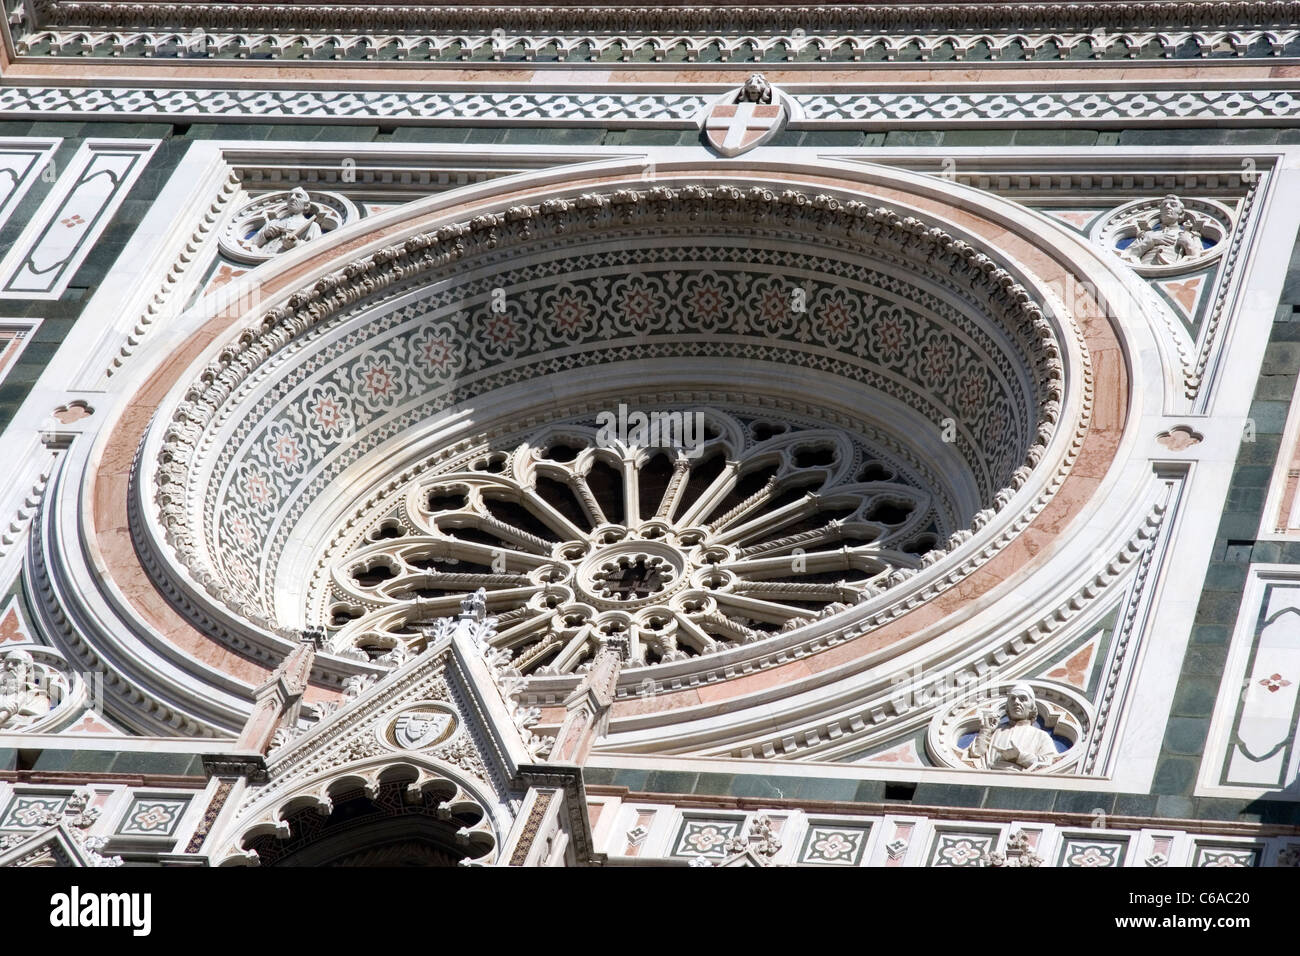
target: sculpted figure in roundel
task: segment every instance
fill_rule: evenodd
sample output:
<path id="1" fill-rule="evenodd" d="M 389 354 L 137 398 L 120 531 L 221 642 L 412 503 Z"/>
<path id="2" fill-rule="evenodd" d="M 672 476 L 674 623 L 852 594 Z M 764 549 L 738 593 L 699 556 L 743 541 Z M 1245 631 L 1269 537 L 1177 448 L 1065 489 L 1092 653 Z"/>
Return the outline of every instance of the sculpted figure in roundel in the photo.
<path id="1" fill-rule="evenodd" d="M 290 191 L 282 204 L 252 238 L 252 243 L 267 252 L 274 253 L 288 250 L 299 244 L 320 237 L 322 230 L 317 218 L 317 208 L 304 188 L 298 187 Z"/>
<path id="2" fill-rule="evenodd" d="M 768 104 L 772 102 L 772 86 L 762 73 L 753 73 L 747 78 L 738 95 L 737 102 L 742 102 Z"/>
<path id="3" fill-rule="evenodd" d="M 1187 209 L 1178 196 L 1171 194 L 1162 199 L 1157 216 L 1139 225 L 1140 232 L 1122 253 L 1125 257 L 1145 265 L 1169 265 L 1200 256 L 1204 250 L 1201 217 Z"/>
<path id="4" fill-rule="evenodd" d="M 982 713 L 979 731 L 963 755 L 967 762 L 982 769 L 1032 771 L 1046 766 L 1056 759 L 1058 753 L 1051 734 L 1035 723 L 1039 713 L 1035 691 L 1026 683 L 1017 683 L 1010 688 L 1005 699 L 1006 724 L 996 710 L 990 709 Z"/>
<path id="5" fill-rule="evenodd" d="M 20 650 L 8 653 L 0 667 L 0 728 L 25 717 L 38 717 L 50 711 L 51 702 L 49 696 L 40 687 L 41 682 L 31 655 Z"/>
<path id="6" fill-rule="evenodd" d="M 308 191 L 300 186 L 289 190 L 263 194 L 244 203 L 226 223 L 218 237 L 222 254 L 233 260 L 253 265 L 260 264 L 315 240 L 357 219 L 359 215 L 355 205 L 342 194 L 325 191 Z M 344 273 L 338 281 L 349 278 Z"/>

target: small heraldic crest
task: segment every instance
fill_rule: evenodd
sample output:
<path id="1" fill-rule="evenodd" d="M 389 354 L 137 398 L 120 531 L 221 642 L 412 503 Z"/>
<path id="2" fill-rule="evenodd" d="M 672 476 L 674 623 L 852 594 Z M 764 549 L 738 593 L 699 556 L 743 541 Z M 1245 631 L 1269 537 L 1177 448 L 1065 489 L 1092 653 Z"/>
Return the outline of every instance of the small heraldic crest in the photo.
<path id="1" fill-rule="evenodd" d="M 424 709 L 413 709 L 402 713 L 397 719 L 393 727 L 393 739 L 402 749 L 417 750 L 426 747 L 445 738 L 455 718 L 450 714 Z"/>
<path id="2" fill-rule="evenodd" d="M 721 156 L 734 157 L 766 142 L 784 126 L 790 112 L 783 97 L 775 91 L 762 74 L 755 73 L 737 90 L 728 93 L 712 105 L 703 119 L 704 136 L 711 148 Z"/>

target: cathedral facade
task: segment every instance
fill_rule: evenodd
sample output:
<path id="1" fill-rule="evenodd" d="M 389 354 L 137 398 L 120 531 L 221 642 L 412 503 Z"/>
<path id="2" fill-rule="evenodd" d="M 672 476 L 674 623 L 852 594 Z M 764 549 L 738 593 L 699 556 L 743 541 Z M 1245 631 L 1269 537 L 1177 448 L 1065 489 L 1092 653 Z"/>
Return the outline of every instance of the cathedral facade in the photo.
<path id="1" fill-rule="evenodd" d="M 583 7 L 4 0 L 0 87 L 0 866 L 352 866 L 1263 867 L 1300 865 L 1300 251 L 1300 2 L 1145 2 Z"/>

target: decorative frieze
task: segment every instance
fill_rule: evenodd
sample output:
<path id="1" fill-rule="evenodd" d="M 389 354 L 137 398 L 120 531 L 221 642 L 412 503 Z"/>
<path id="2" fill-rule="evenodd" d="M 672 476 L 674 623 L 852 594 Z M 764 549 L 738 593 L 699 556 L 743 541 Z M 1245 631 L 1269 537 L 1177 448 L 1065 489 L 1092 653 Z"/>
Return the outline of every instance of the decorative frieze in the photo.
<path id="1" fill-rule="evenodd" d="M 1171 2 L 1118 5 L 1103 2 L 1027 4 L 1012 2 L 840 4 L 674 5 L 667 8 L 609 3 L 586 6 L 504 3 L 489 5 L 438 6 L 396 3 L 382 6 L 322 2 L 306 4 L 241 3 L 237 10 L 221 3 L 132 3 L 125 0 L 43 0 L 35 5 L 34 25 L 145 30 L 162 26 L 191 32 L 194 28 L 287 30 L 296 33 L 337 33 L 364 22 L 377 32 L 401 35 L 421 30 L 468 34 L 500 27 L 530 34 L 564 34 L 582 30 L 613 34 L 642 32 L 672 36 L 713 32 L 788 36 L 896 32 L 926 28 L 942 33 L 1031 31 L 1096 33 L 1098 23 L 1107 25 L 1102 32 L 1185 31 L 1189 24 L 1212 23 L 1226 28 L 1275 27 L 1300 22 L 1300 7 L 1292 0 L 1250 3 L 1231 0 L 1175 0 Z"/>
<path id="2" fill-rule="evenodd" d="M 179 4 L 42 0 L 29 20 L 25 7 L 17 6 L 11 19 L 18 55 L 268 59 L 321 59 L 373 61 L 574 63 L 579 62 L 900 62 L 1062 61 L 1266 57 L 1290 54 L 1296 41 L 1294 3 L 1187 2 L 1132 5 L 977 3 L 671 6 L 609 5 L 594 7 L 507 4 L 474 6 L 240 3 L 238 11 L 213 3 Z"/>
<path id="3" fill-rule="evenodd" d="M 471 92 L 415 90 L 333 91 L 328 90 L 22 86 L 0 89 L 0 118 L 63 117 L 77 119 L 131 116 L 159 121 L 352 123 L 365 122 L 448 125 L 506 122 L 519 126 L 564 124 L 577 126 L 691 128 L 713 97 L 696 93 L 654 92 L 495 91 Z M 1300 94 L 1283 88 L 1102 91 L 1050 89 L 1034 90 L 989 87 L 974 91 L 931 92 L 924 89 L 789 95 L 801 113 L 798 128 L 896 129 L 1000 125 L 1032 127 L 1130 127 L 1169 123 L 1222 126 L 1294 123 L 1300 116 Z"/>
<path id="4" fill-rule="evenodd" d="M 779 35 L 704 33 L 683 37 L 678 30 L 667 35 L 574 33 L 564 36 L 510 32 L 453 35 L 422 33 L 403 36 L 347 32 L 308 35 L 276 32 L 219 30 L 192 32 L 153 29 L 142 31 L 41 29 L 22 34 L 15 44 L 20 56 L 113 57 L 236 60 L 252 58 L 291 62 L 340 59 L 367 62 L 415 62 L 452 65 L 517 63 L 537 67 L 583 64 L 764 64 L 789 66 L 872 66 L 884 64 L 1081 63 L 1104 61 L 1121 64 L 1135 60 L 1184 61 L 1266 59 L 1295 56 L 1300 49 L 1300 30 L 1199 30 L 1191 32 L 996 32 L 945 34 L 931 32 Z"/>

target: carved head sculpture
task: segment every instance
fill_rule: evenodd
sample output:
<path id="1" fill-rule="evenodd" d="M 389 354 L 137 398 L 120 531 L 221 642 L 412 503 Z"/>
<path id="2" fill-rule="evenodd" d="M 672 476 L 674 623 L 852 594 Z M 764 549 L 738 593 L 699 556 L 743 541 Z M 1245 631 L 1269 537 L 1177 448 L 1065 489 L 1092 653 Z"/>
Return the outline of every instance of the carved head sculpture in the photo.
<path id="1" fill-rule="evenodd" d="M 1169 194 L 1162 200 L 1160 208 L 1160 222 L 1167 227 L 1175 225 L 1183 219 L 1185 212 L 1185 207 L 1181 200 L 1175 194 Z"/>
<path id="2" fill-rule="evenodd" d="M 26 651 L 16 650 L 7 654 L 0 670 L 0 694 L 9 695 L 20 694 L 27 690 L 31 681 L 34 670 L 34 663 L 32 657 Z"/>
<path id="3" fill-rule="evenodd" d="M 287 212 L 291 214 L 301 214 L 306 212 L 311 206 L 311 202 L 309 194 L 302 187 L 295 187 L 288 195 L 285 202 Z"/>
<path id="4" fill-rule="evenodd" d="M 771 102 L 771 86 L 762 73 L 754 73 L 749 76 L 742 87 L 740 98 L 742 102 L 761 103 Z"/>
<path id="5" fill-rule="evenodd" d="M 1028 684 L 1021 682 L 1012 686 L 1008 692 L 1006 700 L 1006 711 L 1009 718 L 1013 721 L 1032 720 L 1037 717 L 1038 711 L 1036 696 L 1033 690 Z"/>

